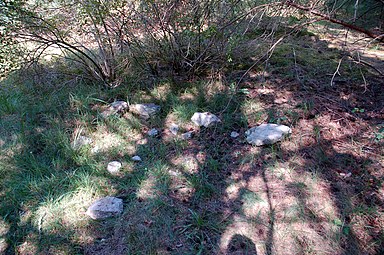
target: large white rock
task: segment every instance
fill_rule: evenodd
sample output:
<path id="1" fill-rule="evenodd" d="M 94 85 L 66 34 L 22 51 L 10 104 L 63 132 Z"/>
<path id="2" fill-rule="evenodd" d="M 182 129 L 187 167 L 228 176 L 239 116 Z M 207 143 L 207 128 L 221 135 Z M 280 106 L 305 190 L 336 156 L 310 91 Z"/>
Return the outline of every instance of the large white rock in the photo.
<path id="1" fill-rule="evenodd" d="M 118 198 L 114 197 L 107 196 L 96 201 L 90 206 L 86 212 L 87 215 L 96 220 L 97 219 L 102 219 L 118 215 L 122 213 L 123 211 L 123 200 Z"/>
<path id="2" fill-rule="evenodd" d="M 101 116 L 105 118 L 111 115 L 123 112 L 128 109 L 128 103 L 124 101 L 116 101 L 112 103 L 111 103 L 110 107 L 105 110 L 101 113 Z"/>
<path id="3" fill-rule="evenodd" d="M 211 113 L 207 112 L 201 113 L 202 112 L 197 112 L 192 116 L 191 120 L 195 125 L 200 126 L 208 127 L 216 123 L 221 122 L 221 120 L 215 115 Z"/>
<path id="4" fill-rule="evenodd" d="M 158 105 L 151 103 L 147 104 L 135 104 L 130 106 L 129 109 L 132 112 L 139 115 L 141 117 L 145 119 L 148 119 L 156 114 L 160 111 L 161 107 Z"/>
<path id="5" fill-rule="evenodd" d="M 260 126 L 254 127 L 250 129 L 245 132 L 246 137 L 246 141 L 251 144 L 258 146 L 260 146 L 268 144 L 273 144 L 277 142 L 282 140 L 285 135 L 291 133 L 291 129 L 287 126 L 283 125 L 271 124 L 261 124 Z"/>
<path id="6" fill-rule="evenodd" d="M 120 170 L 121 166 L 122 168 L 122 163 L 118 161 L 112 161 L 108 163 L 107 167 L 107 171 L 112 174 L 115 175 L 113 174 L 118 174 Z"/>

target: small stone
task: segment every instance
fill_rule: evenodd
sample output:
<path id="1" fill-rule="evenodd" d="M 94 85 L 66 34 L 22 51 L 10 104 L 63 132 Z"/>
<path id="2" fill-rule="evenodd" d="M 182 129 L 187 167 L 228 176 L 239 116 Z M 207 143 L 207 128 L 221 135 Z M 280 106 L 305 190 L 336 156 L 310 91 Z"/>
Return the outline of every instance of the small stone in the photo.
<path id="1" fill-rule="evenodd" d="M 154 128 L 152 129 L 147 132 L 148 135 L 153 137 L 158 135 L 158 130 Z"/>
<path id="2" fill-rule="evenodd" d="M 130 106 L 130 111 L 131 111 L 136 114 L 145 119 L 148 119 L 156 114 L 160 111 L 161 107 L 158 105 L 151 103 L 149 104 L 137 104 Z"/>
<path id="3" fill-rule="evenodd" d="M 127 109 L 128 109 L 128 103 L 124 101 L 116 101 L 112 103 L 111 102 L 111 107 L 118 112 L 121 112 Z"/>
<path id="4" fill-rule="evenodd" d="M 131 159 L 134 161 L 138 162 L 142 161 L 141 157 L 136 155 L 137 156 L 133 156 Z"/>
<path id="5" fill-rule="evenodd" d="M 107 196 L 96 201 L 87 209 L 86 214 L 92 218 L 93 219 L 97 220 L 119 215 L 123 212 L 123 200 L 118 198 L 114 197 Z"/>
<path id="6" fill-rule="evenodd" d="M 84 146 L 92 143 L 94 141 L 90 138 L 85 136 L 80 136 L 78 137 L 73 141 L 72 146 L 73 149 L 77 150 Z"/>
<path id="7" fill-rule="evenodd" d="M 168 173 L 172 176 L 179 176 L 182 175 L 178 172 L 173 170 L 169 170 Z"/>
<path id="8" fill-rule="evenodd" d="M 340 173 L 340 176 L 346 178 L 348 178 L 352 176 L 352 173 L 350 172 L 346 173 L 348 174 L 342 173 Z"/>
<path id="9" fill-rule="evenodd" d="M 191 120 L 195 125 L 200 126 L 208 127 L 216 123 L 221 122 L 221 120 L 215 115 L 211 113 L 207 112 L 201 113 L 202 112 L 197 112 L 192 116 Z"/>
<path id="10" fill-rule="evenodd" d="M 95 145 L 91 150 L 92 153 L 98 153 L 100 149 L 98 145 Z"/>
<path id="11" fill-rule="evenodd" d="M 285 135 L 291 133 L 291 129 L 287 126 L 283 125 L 271 124 L 262 124 L 262 125 L 255 127 L 254 127 L 250 129 L 245 132 L 246 137 L 246 141 L 251 144 L 258 146 L 260 146 L 268 144 L 273 144 L 277 142 L 282 140 Z"/>
<path id="12" fill-rule="evenodd" d="M 113 162 L 109 162 L 107 166 L 107 171 L 112 174 L 116 174 L 119 173 L 120 168 L 122 167 L 122 163 L 118 161 L 111 161 Z"/>
<path id="13" fill-rule="evenodd" d="M 178 125 L 173 123 L 170 127 L 169 129 L 170 131 L 173 135 L 177 135 L 177 134 L 179 130 L 179 126 Z"/>
<path id="14" fill-rule="evenodd" d="M 232 131 L 230 135 L 232 138 L 237 138 L 240 134 L 238 132 Z"/>
<path id="15" fill-rule="evenodd" d="M 184 133 L 180 136 L 185 140 L 188 140 L 192 138 L 194 134 L 194 132 L 193 131 L 189 131 L 189 132 Z"/>
<path id="16" fill-rule="evenodd" d="M 105 118 L 114 114 L 120 113 L 123 112 L 128 109 L 128 103 L 124 101 L 116 101 L 112 103 L 111 104 L 111 105 L 105 110 L 101 113 L 101 116 Z"/>

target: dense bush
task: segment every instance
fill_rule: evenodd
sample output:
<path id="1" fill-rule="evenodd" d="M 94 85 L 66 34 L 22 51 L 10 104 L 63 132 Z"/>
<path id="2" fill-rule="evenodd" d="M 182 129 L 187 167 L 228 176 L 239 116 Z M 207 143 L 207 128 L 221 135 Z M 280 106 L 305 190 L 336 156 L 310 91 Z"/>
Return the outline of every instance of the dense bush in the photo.
<path id="1" fill-rule="evenodd" d="M 52 46 L 59 46 L 67 56 L 80 64 L 89 75 L 102 81 L 109 86 L 116 86 L 124 75 L 133 68 L 157 74 L 163 70 L 170 70 L 175 73 L 195 73 L 226 60 L 229 51 L 233 51 L 233 41 L 247 29 L 243 24 L 251 15 L 255 16 L 261 10 L 251 11 L 251 2 L 245 1 L 228 1 L 206 0 L 202 1 L 128 0 L 103 1 L 98 0 L 63 0 L 46 2 L 40 1 L 15 1 L 3 2 L 2 8 L 7 9 L 8 18 L 13 19 L 7 26 L 13 29 L 13 34 L 21 40 L 34 42 L 37 58 L 48 48 Z"/>
<path id="2" fill-rule="evenodd" d="M 84 71 L 90 78 L 100 80 L 107 86 L 114 87 L 119 85 L 124 77 L 130 74 L 161 75 L 166 72 L 172 75 L 199 74 L 211 68 L 226 66 L 233 61 L 234 53 L 247 32 L 265 30 L 254 35 L 260 38 L 272 37 L 280 22 L 292 20 L 289 15 L 303 16 L 305 12 L 298 15 L 293 7 L 280 2 L 252 0 L 243 1 L 229 0 L 224 1 L 214 0 L 115 0 L 111 1 L 93 0 L 60 0 L 44 1 L 8 0 L 0 2 L 0 7 L 3 13 L 0 17 L 13 37 L 19 41 L 33 42 L 32 60 L 38 58 L 50 47 L 55 46 L 73 63 L 78 63 L 78 70 Z M 330 15 L 351 13 L 350 7 L 352 2 L 332 0 L 317 3 L 318 10 L 324 9 L 331 10 Z M 358 6 L 361 11 L 370 9 L 365 3 Z M 370 18 L 379 15 L 383 12 L 375 9 Z M 308 21 L 295 18 L 295 23 Z M 299 1 L 308 6 L 310 1 Z M 373 0 L 369 1 L 373 3 L 380 2 Z"/>

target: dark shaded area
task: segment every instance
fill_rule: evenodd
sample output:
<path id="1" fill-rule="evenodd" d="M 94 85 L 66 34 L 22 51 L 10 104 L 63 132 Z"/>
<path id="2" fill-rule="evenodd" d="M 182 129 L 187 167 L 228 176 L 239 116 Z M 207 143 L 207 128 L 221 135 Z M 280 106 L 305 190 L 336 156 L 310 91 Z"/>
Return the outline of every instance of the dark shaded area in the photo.
<path id="1" fill-rule="evenodd" d="M 255 245 L 250 239 L 244 236 L 237 234 L 233 236 L 230 243 L 229 244 L 229 249 L 228 247 L 229 254 L 236 254 L 253 255 L 257 255 L 257 253 Z"/>

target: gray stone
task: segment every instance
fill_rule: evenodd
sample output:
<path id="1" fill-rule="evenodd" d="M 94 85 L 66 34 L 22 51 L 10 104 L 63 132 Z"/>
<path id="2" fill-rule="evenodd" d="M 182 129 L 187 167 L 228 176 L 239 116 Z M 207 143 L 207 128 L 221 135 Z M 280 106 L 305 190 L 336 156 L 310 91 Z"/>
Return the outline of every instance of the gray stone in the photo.
<path id="1" fill-rule="evenodd" d="M 101 113 L 101 116 L 105 118 L 114 114 L 121 113 L 128 109 L 128 103 L 124 101 L 116 101 L 112 103 L 111 104 L 111 105 L 105 110 Z"/>
<path id="2" fill-rule="evenodd" d="M 221 122 L 221 120 L 215 115 L 211 113 L 207 112 L 201 113 L 202 112 L 197 112 L 192 116 L 191 120 L 195 125 L 200 126 L 208 127 L 216 123 Z"/>
<path id="3" fill-rule="evenodd" d="M 86 214 L 92 218 L 93 219 L 97 220 L 119 215 L 123 212 L 123 200 L 118 198 L 114 197 L 107 196 L 96 201 L 87 209 Z"/>
<path id="4" fill-rule="evenodd" d="M 238 132 L 232 131 L 230 135 L 232 138 L 237 138 L 240 134 Z"/>
<path id="5" fill-rule="evenodd" d="M 188 140 L 192 138 L 194 134 L 194 132 L 193 131 L 189 131 L 189 132 L 184 133 L 180 136 L 185 140 Z"/>
<path id="6" fill-rule="evenodd" d="M 173 135 L 177 135 L 177 134 L 179 130 L 179 126 L 178 125 L 173 123 L 170 127 L 169 129 L 170 131 Z"/>
<path id="7" fill-rule="evenodd" d="M 120 168 L 122 167 L 122 163 L 118 161 L 111 161 L 113 162 L 109 162 L 107 166 L 107 171 L 112 174 L 116 174 L 119 173 Z"/>
<path id="8" fill-rule="evenodd" d="M 156 114 L 160 111 L 161 107 L 158 105 L 151 103 L 149 104 L 136 104 L 132 105 L 129 107 L 130 111 L 136 114 L 145 119 L 148 119 Z"/>
<path id="9" fill-rule="evenodd" d="M 90 138 L 85 136 L 78 136 L 72 143 L 72 148 L 75 150 L 77 150 L 84 146 L 92 143 L 94 141 Z"/>
<path id="10" fill-rule="evenodd" d="M 128 103 L 124 101 L 116 101 L 112 103 L 111 102 L 111 107 L 118 112 L 121 112 L 127 109 L 128 109 Z"/>
<path id="11" fill-rule="evenodd" d="M 282 140 L 284 136 L 290 133 L 291 133 L 291 129 L 287 126 L 283 125 L 271 124 L 262 124 L 262 125 L 255 127 L 254 127 L 250 129 L 245 132 L 246 137 L 246 141 L 251 144 L 258 146 L 260 146 L 268 144 L 273 144 L 277 142 Z"/>
<path id="12" fill-rule="evenodd" d="M 158 135 L 158 133 L 159 133 L 157 129 L 154 128 L 152 129 L 147 132 L 148 135 L 153 137 Z"/>
<path id="13" fill-rule="evenodd" d="M 134 156 L 131 158 L 132 160 L 137 162 L 142 161 L 141 157 L 136 155 L 137 156 Z"/>

